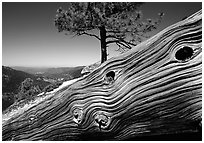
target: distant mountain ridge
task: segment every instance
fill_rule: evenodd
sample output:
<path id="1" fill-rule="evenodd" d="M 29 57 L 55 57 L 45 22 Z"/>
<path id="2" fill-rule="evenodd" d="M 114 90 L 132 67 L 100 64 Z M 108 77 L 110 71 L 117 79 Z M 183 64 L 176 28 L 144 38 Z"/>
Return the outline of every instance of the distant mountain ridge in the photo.
<path id="1" fill-rule="evenodd" d="M 31 67 L 15 66 L 10 67 L 13 68 L 13 69 L 23 71 L 31 74 L 44 73 L 54 74 L 59 73 L 70 71 L 73 71 L 84 68 L 85 66 L 69 67 Z"/>
<path id="2" fill-rule="evenodd" d="M 77 78 L 82 76 L 81 73 L 82 69 L 86 66 L 70 67 L 58 67 L 54 68 L 53 66 L 53 68 L 47 67 L 49 68 L 45 67 L 23 67 L 18 66 L 14 67 L 11 68 L 18 70 L 19 70 L 32 74 L 45 76 L 50 78 L 54 78 L 55 76 L 55 78 L 66 77 L 66 76 L 70 78 L 70 79 Z"/>

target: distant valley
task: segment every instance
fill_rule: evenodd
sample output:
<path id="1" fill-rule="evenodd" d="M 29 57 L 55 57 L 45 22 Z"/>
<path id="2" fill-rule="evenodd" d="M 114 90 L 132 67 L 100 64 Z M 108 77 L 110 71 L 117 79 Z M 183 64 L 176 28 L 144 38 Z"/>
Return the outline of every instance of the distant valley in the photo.
<path id="1" fill-rule="evenodd" d="M 42 91 L 47 85 L 60 81 L 62 82 L 76 78 L 81 77 L 81 71 L 84 67 L 85 66 L 75 67 L 68 67 L 52 68 L 24 67 L 12 67 L 2 66 L 2 105 L 3 105 L 2 109 L 4 110 L 12 104 L 13 104 L 14 100 L 14 95 L 18 93 L 21 83 L 27 78 L 31 78 L 33 81 L 34 85 L 38 85 Z"/>

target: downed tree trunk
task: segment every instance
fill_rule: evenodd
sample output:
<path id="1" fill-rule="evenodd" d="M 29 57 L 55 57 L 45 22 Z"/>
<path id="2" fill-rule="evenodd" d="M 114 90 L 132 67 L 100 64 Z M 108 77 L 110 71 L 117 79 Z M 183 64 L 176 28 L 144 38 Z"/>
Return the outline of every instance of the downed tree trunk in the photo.
<path id="1" fill-rule="evenodd" d="M 186 19 L 171 26 L 162 31 L 150 39 L 140 44 L 130 51 L 118 57 L 112 58 L 104 63 L 87 76 L 59 91 L 49 98 L 30 108 L 21 114 L 11 116 L 8 120 L 4 121 L 2 127 L 2 136 L 3 140 L 84 140 L 93 138 L 97 140 L 123 140 L 133 137 L 184 132 L 198 132 L 198 125 L 201 121 L 201 112 L 202 104 L 201 100 L 202 92 L 201 94 L 202 82 L 201 77 L 202 73 L 201 69 L 202 61 L 201 57 L 202 29 L 202 20 L 201 11 L 200 11 Z"/>

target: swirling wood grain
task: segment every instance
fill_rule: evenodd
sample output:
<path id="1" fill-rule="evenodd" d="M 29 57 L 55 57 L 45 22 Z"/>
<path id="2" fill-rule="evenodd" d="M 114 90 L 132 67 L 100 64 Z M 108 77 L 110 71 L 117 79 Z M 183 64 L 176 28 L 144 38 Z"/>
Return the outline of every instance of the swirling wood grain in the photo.
<path id="1" fill-rule="evenodd" d="M 201 95 L 202 83 L 201 79 L 202 73 L 201 69 L 202 63 L 202 52 L 201 48 L 202 40 L 202 19 L 201 10 L 190 17 L 171 26 L 165 29 L 153 37 L 137 46 L 130 51 L 118 57 L 113 58 L 104 63 L 87 76 L 68 86 L 55 93 L 54 95 L 39 103 L 21 114 L 15 115 L 3 123 L 2 128 L 2 136 L 3 140 L 82 140 L 93 137 L 98 140 L 122 140 L 137 136 L 176 133 L 174 132 L 190 132 L 197 131 L 197 123 L 201 121 L 202 100 Z M 191 56 L 179 61 L 175 56 L 178 51 L 184 47 L 190 47 L 193 52 Z M 107 80 L 106 74 L 113 70 L 115 74 L 111 81 Z"/>

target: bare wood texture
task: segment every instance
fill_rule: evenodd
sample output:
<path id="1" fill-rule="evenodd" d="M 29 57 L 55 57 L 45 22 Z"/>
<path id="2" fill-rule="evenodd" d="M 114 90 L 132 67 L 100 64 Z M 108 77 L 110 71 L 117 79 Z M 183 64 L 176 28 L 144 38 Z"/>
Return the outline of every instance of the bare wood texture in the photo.
<path id="1" fill-rule="evenodd" d="M 202 17 L 201 10 L 188 18 L 165 29 L 153 37 L 137 46 L 123 55 L 113 58 L 100 65 L 100 66 L 87 76 L 59 91 L 49 98 L 30 108 L 21 114 L 10 117 L 10 119 L 4 122 L 2 126 L 2 136 L 3 140 L 83 140 L 87 137 L 92 137 L 101 140 L 122 140 L 137 136 L 163 134 L 167 134 L 177 132 L 197 132 L 196 123 L 201 122 L 201 110 L 202 106 L 201 97 L 202 82 L 201 78 L 202 74 L 202 55 Z M 188 47 L 194 52 L 187 56 L 188 50 L 184 49 L 179 61 L 175 54 L 184 47 Z M 116 72 L 111 78 L 106 76 L 111 71 Z"/>

